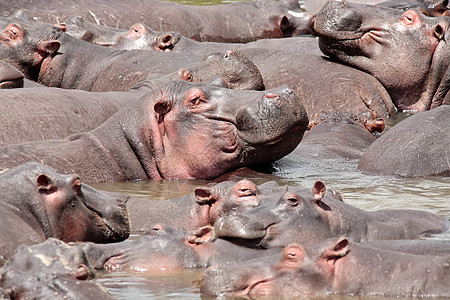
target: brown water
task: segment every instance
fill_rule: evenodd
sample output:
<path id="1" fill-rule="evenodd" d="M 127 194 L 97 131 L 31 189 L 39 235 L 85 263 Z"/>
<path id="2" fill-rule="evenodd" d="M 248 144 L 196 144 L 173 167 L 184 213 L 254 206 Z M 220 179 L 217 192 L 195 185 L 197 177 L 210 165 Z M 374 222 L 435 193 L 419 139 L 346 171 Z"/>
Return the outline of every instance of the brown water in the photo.
<path id="1" fill-rule="evenodd" d="M 366 210 L 391 209 L 417 209 L 429 211 L 448 218 L 450 214 L 450 177 L 440 178 L 435 177 L 410 179 L 386 176 L 382 177 L 365 175 L 356 170 L 357 161 L 331 162 L 320 167 L 300 164 L 293 167 L 285 164 L 281 161 L 273 165 L 275 173 L 274 178 L 279 184 L 309 187 L 318 179 L 324 181 L 327 187 L 331 187 L 340 192 L 347 203 Z M 116 299 L 201 299 L 197 285 L 201 277 L 203 270 L 187 270 L 175 273 L 163 272 L 155 274 L 117 272 L 111 273 L 101 273 L 97 275 L 97 281 L 104 285 Z M 197 185 L 214 184 L 204 180 L 156 180 L 154 181 L 139 181 L 109 184 L 97 184 L 92 186 L 100 189 L 125 193 L 138 197 L 163 200 L 189 194 Z M 231 2 L 219 0 L 175 0 L 176 3 L 194 5 L 207 5 Z M 329 296 L 322 299 L 333 300 L 347 300 L 351 299 L 372 300 L 387 299 L 382 297 L 347 297 Z M 428 238 L 450 240 L 450 233 L 443 233 Z M 266 178 L 248 178 L 258 184 L 270 180 Z M 388 120 L 392 123 L 397 120 Z"/>

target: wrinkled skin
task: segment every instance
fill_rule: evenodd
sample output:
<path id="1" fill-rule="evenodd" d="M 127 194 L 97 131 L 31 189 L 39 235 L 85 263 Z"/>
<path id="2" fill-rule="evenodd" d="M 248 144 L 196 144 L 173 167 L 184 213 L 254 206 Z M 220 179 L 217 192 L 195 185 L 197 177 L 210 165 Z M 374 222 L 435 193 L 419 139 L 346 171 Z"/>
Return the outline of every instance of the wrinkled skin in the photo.
<path id="1" fill-rule="evenodd" d="M 91 266 L 97 270 L 115 271 L 119 270 L 147 272 L 169 270 L 177 270 L 189 268 L 205 268 L 212 265 L 231 265 L 276 253 L 281 249 L 260 250 L 245 248 L 223 240 L 215 239 L 213 228 L 209 226 L 201 227 L 191 231 L 175 229 L 159 224 L 154 226 L 151 232 L 136 239 L 112 244 L 98 244 L 88 243 L 84 244 L 83 249 Z"/>
<path id="2" fill-rule="evenodd" d="M 0 89 L 8 89 L 19 88 L 23 87 L 24 81 L 24 76 L 18 69 L 11 65 L 5 62 L 1 61 L 0 62 Z"/>
<path id="3" fill-rule="evenodd" d="M 382 7 L 350 3 L 343 1 L 328 1 L 317 15 L 315 22 L 315 29 L 319 37 L 319 45 L 321 50 L 332 59 L 368 72 L 378 79 L 385 87 L 399 111 L 410 111 L 414 112 L 428 110 L 447 102 L 448 83 L 449 79 L 448 70 L 449 62 L 448 47 L 446 41 L 449 37 L 447 31 L 450 21 L 447 17 L 427 17 L 417 10 L 402 11 Z"/>
<path id="4" fill-rule="evenodd" d="M 324 296 L 332 294 L 359 296 L 418 297 L 449 297 L 448 283 L 450 279 L 449 256 L 434 256 L 407 254 L 400 252 L 382 250 L 351 242 L 345 238 L 333 238 L 312 247 L 293 244 L 285 247 L 281 255 L 256 260 L 236 266 L 218 267 L 211 267 L 205 273 L 201 281 L 200 290 L 204 296 L 246 296 L 269 295 L 298 296 Z"/>
<path id="5" fill-rule="evenodd" d="M 444 105 L 427 112 L 422 112 L 415 115 L 411 116 L 397 124 L 390 129 L 369 147 L 362 157 L 358 165 L 358 169 L 365 173 L 384 175 L 396 175 L 408 177 L 429 176 L 450 176 L 450 165 L 449 161 L 450 153 L 450 105 Z"/>
<path id="6" fill-rule="evenodd" d="M 46 5 L 53 8 L 51 11 L 43 10 L 41 5 L 29 0 L 22 0 L 11 3 L 0 3 L 0 10 L 6 14 L 10 14 L 19 9 L 26 8 L 31 15 L 41 21 L 53 24 L 59 23 L 70 17 L 79 16 L 90 22 L 116 28 L 128 28 L 134 24 L 140 22 L 155 30 L 162 31 L 175 31 L 188 38 L 200 41 L 231 42 L 247 42 L 267 38 L 278 38 L 295 35 L 311 31 L 305 24 L 311 17 L 305 16 L 297 1 L 276 1 L 270 0 L 232 3 L 219 5 L 199 6 L 185 5 L 157 0 L 123 2 L 115 0 L 111 1 L 101 1 L 93 3 L 89 1 L 65 1 L 57 0 L 47 1 Z"/>
<path id="7" fill-rule="evenodd" d="M 209 186 L 200 186 L 195 188 L 193 192 L 183 197 L 172 199 L 166 201 L 141 198 L 131 198 L 127 200 L 127 206 L 131 221 L 131 233 L 137 233 L 146 232 L 152 229 L 154 224 L 163 223 L 173 228 L 195 229 L 207 225 L 213 225 L 220 216 L 231 214 L 237 214 L 251 208 L 259 206 L 266 196 L 271 191 L 275 184 L 271 182 L 257 186 L 251 181 L 246 179 L 242 179 L 238 181 L 226 181 Z"/>
<path id="8" fill-rule="evenodd" d="M 207 80 L 213 76 L 220 76 L 229 83 L 231 88 L 249 88 L 262 89 L 264 86 L 261 75 L 253 63 L 243 56 L 231 51 L 224 51 L 220 54 L 209 55 L 204 59 L 207 53 L 186 54 L 164 53 L 157 51 L 128 51 L 111 49 L 78 40 L 64 33 L 60 28 L 28 20 L 6 19 L 12 23 L 5 25 L 0 42 L 0 52 L 4 60 L 12 64 L 24 73 L 25 77 L 48 86 L 93 91 L 127 91 L 139 82 L 143 81 L 151 74 L 167 75 L 194 64 L 196 69 L 190 72 L 196 75 L 191 81 Z"/>
<path id="9" fill-rule="evenodd" d="M 443 218 L 425 211 L 407 210 L 381 210 L 370 212 L 362 210 L 347 204 L 333 197 L 325 196 L 326 188 L 323 182 L 317 181 L 311 191 L 298 188 L 284 193 L 277 202 L 271 203 L 254 208 L 237 215 L 224 216 L 215 223 L 216 235 L 220 237 L 238 241 L 242 244 L 248 244 L 252 246 L 256 243 L 258 247 L 269 248 L 275 246 L 285 246 L 291 243 L 299 243 L 310 245 L 317 243 L 331 237 L 345 235 L 355 241 L 363 241 L 397 239 L 415 239 L 425 234 L 442 232 L 448 229 L 448 225 Z"/>
<path id="10" fill-rule="evenodd" d="M 76 133 L 92 130 L 102 124 L 122 107 L 140 97 L 148 90 L 148 86 L 142 85 L 126 92 L 88 92 L 84 91 L 53 88 L 43 86 L 30 89 L 20 89 L 0 91 L 0 103 L 4 104 L 0 114 L 0 127 L 9 129 L 0 133 L 0 145 L 8 145 L 26 142 L 53 139 L 60 139 Z M 261 75 L 252 62 L 236 53 L 232 52 L 211 54 L 201 62 L 192 64 L 173 73 L 163 76 L 170 80 L 184 80 L 193 82 L 202 81 L 207 81 L 218 76 L 224 78 L 228 87 L 238 89 L 253 89 L 264 90 L 264 85 Z M 160 79 L 163 75 L 157 74 L 152 74 L 146 78 Z"/>
<path id="11" fill-rule="evenodd" d="M 11 167 L 25 161 L 38 160 L 58 170 L 75 172 L 88 182 L 114 181 L 151 178 L 212 178 L 239 167 L 265 164 L 280 158 L 294 149 L 300 141 L 308 123 L 308 119 L 295 94 L 285 86 L 264 91 L 234 90 L 216 86 L 212 82 L 202 83 L 192 83 L 184 81 L 155 81 L 144 96 L 123 108 L 99 127 L 91 131 L 70 136 L 63 140 L 51 140 L 18 144 L 1 148 L 0 168 Z"/>
<path id="12" fill-rule="evenodd" d="M 18 247 L 15 253 L 0 270 L 0 285 L 5 291 L 9 299 L 109 299 L 114 299 L 101 285 L 91 280 L 95 276 L 81 248 L 71 247 L 56 239 L 50 238 L 45 242 L 37 245 L 29 246 L 22 245 Z"/>
<path id="13" fill-rule="evenodd" d="M 15 248 L 21 244 L 31 245 L 42 242 L 46 239 L 52 237 L 68 242 L 77 241 L 88 241 L 101 243 L 122 241 L 129 236 L 129 224 L 127 211 L 125 205 L 106 195 L 82 183 L 77 175 L 60 175 L 47 166 L 29 162 L 0 174 L 0 185 L 3 192 L 0 202 L 1 208 L 1 216 L 0 255 L 7 258 L 11 256 Z"/>

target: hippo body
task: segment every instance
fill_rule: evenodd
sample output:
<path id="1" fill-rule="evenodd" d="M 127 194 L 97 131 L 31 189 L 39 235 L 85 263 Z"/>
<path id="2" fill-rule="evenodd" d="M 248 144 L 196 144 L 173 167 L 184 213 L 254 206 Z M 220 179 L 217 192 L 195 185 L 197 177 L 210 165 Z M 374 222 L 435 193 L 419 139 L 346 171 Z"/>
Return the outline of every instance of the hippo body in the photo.
<path id="1" fill-rule="evenodd" d="M 388 92 L 399 111 L 414 112 L 428 110 L 448 102 L 447 96 L 449 75 L 448 68 L 450 62 L 448 53 L 449 48 L 446 42 L 449 37 L 448 29 L 450 21 L 447 17 L 426 17 L 417 9 L 404 11 L 377 6 L 338 1 L 328 1 L 317 15 L 315 22 L 315 29 L 319 37 L 319 45 L 321 50 L 332 59 L 359 69 L 371 74 L 378 79 Z"/>
<path id="2" fill-rule="evenodd" d="M 290 89 L 284 86 L 277 89 L 258 91 L 236 90 L 215 86 L 210 83 L 192 83 L 184 81 L 161 81 L 155 83 L 144 96 L 124 107 L 100 126 L 91 131 L 70 136 L 63 140 L 50 140 L 39 142 L 32 142 L 3 147 L 0 166 L 9 168 L 26 161 L 37 160 L 64 172 L 75 172 L 88 182 L 113 181 L 152 178 L 206 178 L 217 177 L 225 172 L 239 167 L 266 163 L 284 156 L 296 147 L 306 129 L 308 119 L 302 107 L 297 104 L 298 99 Z M 203 144 L 205 138 L 211 142 Z"/>
<path id="3" fill-rule="evenodd" d="M 385 175 L 395 175 L 408 177 L 427 176 L 450 176 L 450 166 L 449 162 L 450 152 L 450 105 L 443 105 L 430 111 L 419 113 L 409 117 L 395 125 L 369 147 L 362 157 L 358 165 L 358 169 L 366 173 Z"/>
<path id="4" fill-rule="evenodd" d="M 31 245 L 39 243 L 50 237 L 54 237 L 67 242 L 75 241 L 114 242 L 126 239 L 129 234 L 129 228 L 128 215 L 124 204 L 86 185 L 82 185 L 78 175 L 62 175 L 57 173 L 49 167 L 36 163 L 26 163 L 0 174 L 0 185 L 3 191 L 0 203 L 2 208 L 0 221 L 1 231 L 0 256 L 7 258 L 11 256 L 15 248 L 21 244 Z"/>
<path id="5" fill-rule="evenodd" d="M 305 16 L 297 1 L 276 1 L 270 0 L 232 3 L 219 5 L 199 6 L 182 5 L 170 2 L 157 0 L 141 1 L 137 0 L 125 3 L 121 1 L 107 1 L 93 3 L 89 1 L 66 1 L 62 2 L 58 0 L 51 1 L 46 4 L 56 9 L 50 12 L 42 10 L 41 6 L 28 0 L 11 3 L 1 3 L 0 8 L 5 14 L 11 14 L 19 9 L 26 9 L 32 17 L 44 22 L 55 24 L 63 22 L 70 17 L 79 16 L 90 22 L 117 28 L 127 28 L 136 23 L 141 22 L 157 31 L 175 31 L 186 37 L 200 41 L 233 42 L 247 42 L 264 38 L 277 38 L 296 35 L 310 30 L 305 24 L 311 23 L 310 16 Z"/>
<path id="6" fill-rule="evenodd" d="M 284 296 L 285 297 L 342 295 L 363 296 L 410 297 L 449 297 L 448 282 L 450 278 L 450 256 L 417 255 L 400 252 L 382 250 L 366 246 L 362 243 L 354 243 L 342 237 L 328 240 L 311 247 L 294 244 L 285 247 L 281 255 L 272 256 L 234 266 L 212 267 L 205 272 L 200 285 L 200 291 L 204 296 L 238 297 L 264 295 Z"/>
<path id="7" fill-rule="evenodd" d="M 310 245 L 320 242 L 328 238 L 345 235 L 357 242 L 377 240 L 404 239 L 415 239 L 427 234 L 443 232 L 448 229 L 448 222 L 443 218 L 425 211 L 411 210 L 381 210 L 368 212 L 349 205 L 335 198 L 324 195 L 326 188 L 322 181 L 317 181 L 314 185 L 312 195 L 311 191 L 299 188 L 283 193 L 278 201 L 247 210 L 239 214 L 221 217 L 215 224 L 216 236 L 230 239 L 248 241 L 251 246 L 257 240 L 259 247 L 285 246 L 291 243 L 299 243 Z"/>
<path id="8" fill-rule="evenodd" d="M 7 89 L 18 88 L 23 87 L 24 83 L 24 76 L 18 69 L 11 65 L 5 62 L 1 61 L 0 62 L 0 89 Z"/>
<path id="9" fill-rule="evenodd" d="M 102 244 L 84 243 L 83 248 L 90 265 L 97 270 L 116 271 L 118 270 L 148 272 L 160 270 L 173 270 L 199 268 L 204 268 L 214 265 L 231 265 L 244 262 L 255 258 L 267 256 L 279 252 L 281 249 L 263 249 L 259 250 L 246 248 L 221 239 L 215 239 L 213 228 L 209 226 L 201 227 L 191 231 L 175 229 L 157 223 L 149 233 L 136 239 L 113 244 Z"/>
<path id="10" fill-rule="evenodd" d="M 5 292 L 6 299 L 68 299 L 72 300 L 93 299 L 109 300 L 114 299 L 104 287 L 92 280 L 94 276 L 93 270 L 89 265 L 84 253 L 80 248 L 70 246 L 54 238 L 50 238 L 43 243 L 31 246 L 22 245 L 18 247 L 15 253 L 0 270 L 1 281 L 0 286 Z"/>

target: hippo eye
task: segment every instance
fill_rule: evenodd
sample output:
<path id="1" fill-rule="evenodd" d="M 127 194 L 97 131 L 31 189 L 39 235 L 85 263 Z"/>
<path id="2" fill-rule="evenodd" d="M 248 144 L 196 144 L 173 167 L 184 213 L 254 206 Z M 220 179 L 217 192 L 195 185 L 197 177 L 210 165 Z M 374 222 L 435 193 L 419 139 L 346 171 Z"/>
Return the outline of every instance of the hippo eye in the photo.
<path id="1" fill-rule="evenodd" d="M 298 196 L 294 194 L 290 195 L 289 194 L 286 198 L 286 203 L 290 205 L 291 206 L 297 206 L 299 204 L 300 200 Z"/>
<path id="2" fill-rule="evenodd" d="M 206 97 L 202 90 L 198 89 L 199 88 L 194 88 L 187 92 L 186 98 L 187 100 L 187 106 L 190 108 L 195 108 L 200 105 L 207 102 L 206 99 Z"/>
<path id="3" fill-rule="evenodd" d="M 240 189 L 239 190 L 239 196 L 242 197 L 251 196 L 256 195 L 256 191 L 252 190 L 248 188 L 242 188 Z"/>

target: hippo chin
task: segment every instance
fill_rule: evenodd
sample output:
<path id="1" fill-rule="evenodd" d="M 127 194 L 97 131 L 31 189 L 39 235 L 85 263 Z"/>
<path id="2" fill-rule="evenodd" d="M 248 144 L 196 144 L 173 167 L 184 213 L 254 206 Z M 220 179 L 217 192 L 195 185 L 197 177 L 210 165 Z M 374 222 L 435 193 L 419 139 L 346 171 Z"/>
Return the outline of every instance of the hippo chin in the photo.
<path id="1" fill-rule="evenodd" d="M 319 37 L 319 46 L 323 53 L 336 60 L 370 73 L 380 81 L 389 93 L 394 103 L 400 111 L 424 111 L 438 106 L 449 101 L 447 96 L 449 76 L 448 68 L 449 64 L 448 45 L 446 41 L 449 39 L 448 29 L 450 21 L 447 17 L 427 17 L 418 10 L 409 10 L 405 12 L 389 8 L 338 1 L 328 1 L 318 14 L 315 21 L 315 29 Z"/>

